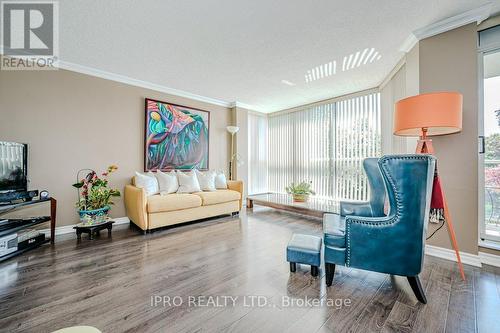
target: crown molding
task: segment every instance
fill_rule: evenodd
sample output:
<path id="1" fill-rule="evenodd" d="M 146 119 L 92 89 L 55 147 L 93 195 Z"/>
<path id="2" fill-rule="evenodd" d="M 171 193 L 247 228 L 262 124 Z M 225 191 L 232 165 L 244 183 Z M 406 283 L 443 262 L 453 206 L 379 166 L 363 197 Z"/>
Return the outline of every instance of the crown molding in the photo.
<path id="1" fill-rule="evenodd" d="M 492 9 L 492 3 L 487 3 L 487 4 L 452 17 L 447 18 L 416 30 L 411 33 L 405 40 L 400 47 L 400 51 L 407 53 L 415 46 L 418 41 L 427 38 L 452 30 L 471 23 L 476 22 L 478 25 L 489 17 Z"/>
<path id="2" fill-rule="evenodd" d="M 264 113 L 266 113 L 267 112 L 258 107 L 244 103 L 236 101 L 233 102 L 229 104 L 231 105 L 228 107 L 235 108 L 242 108 L 247 110 L 259 112 Z"/>
<path id="3" fill-rule="evenodd" d="M 402 52 L 407 53 L 418 43 L 419 39 L 412 33 L 411 32 L 409 36 L 408 36 L 400 47 L 399 50 Z"/>
<path id="4" fill-rule="evenodd" d="M 492 7 L 492 3 L 488 3 L 475 9 L 470 10 L 458 15 L 439 21 L 425 27 L 415 30 L 413 33 L 418 40 L 420 40 L 437 35 L 438 34 L 475 22 L 479 24 L 490 16 L 491 11 Z"/>
<path id="5" fill-rule="evenodd" d="M 172 88 L 150 82 L 137 79 L 87 66 L 77 64 L 61 60 L 58 60 L 55 65 L 58 69 L 62 69 L 108 80 L 125 84 L 138 87 L 152 90 L 164 93 L 194 100 L 220 106 L 230 108 L 233 103 L 217 99 L 199 95 L 185 91 Z M 0 55 L 4 55 L 4 46 L 0 44 Z M 25 56 L 32 56 L 32 54 L 26 53 Z"/>
<path id="6" fill-rule="evenodd" d="M 199 95 L 185 91 L 172 88 L 146 81 L 141 80 L 118 74 L 94 68 L 60 60 L 58 63 L 58 68 L 70 71 L 88 75 L 105 79 L 130 85 L 160 92 L 190 99 L 215 105 L 231 108 L 231 103 L 221 100 Z"/>
<path id="7" fill-rule="evenodd" d="M 404 55 L 393 68 L 390 72 L 381 82 L 378 86 L 378 89 L 381 90 L 391 81 L 394 76 L 406 63 L 406 58 Z"/>

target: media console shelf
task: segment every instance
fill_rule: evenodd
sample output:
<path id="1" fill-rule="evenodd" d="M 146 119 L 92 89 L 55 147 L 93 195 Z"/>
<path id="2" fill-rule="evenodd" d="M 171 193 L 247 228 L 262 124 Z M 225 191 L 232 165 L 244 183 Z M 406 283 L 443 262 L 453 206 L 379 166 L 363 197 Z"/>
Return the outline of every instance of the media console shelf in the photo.
<path id="1" fill-rule="evenodd" d="M 50 202 L 50 216 L 44 216 L 26 219 L 19 219 L 18 221 L 12 220 L 6 223 L 0 224 L 0 237 L 15 233 L 19 231 L 33 226 L 50 221 L 50 239 L 46 239 L 43 243 L 34 244 L 26 248 L 11 253 L 4 256 L 0 257 L 0 261 L 3 261 L 37 247 L 50 241 L 51 244 L 54 244 L 55 238 L 56 214 L 57 202 L 55 198 L 50 197 L 50 198 L 41 199 L 21 202 L 20 203 L 6 204 L 0 204 L 0 216 L 8 212 L 10 212 L 21 207 L 33 205 L 48 202 Z"/>

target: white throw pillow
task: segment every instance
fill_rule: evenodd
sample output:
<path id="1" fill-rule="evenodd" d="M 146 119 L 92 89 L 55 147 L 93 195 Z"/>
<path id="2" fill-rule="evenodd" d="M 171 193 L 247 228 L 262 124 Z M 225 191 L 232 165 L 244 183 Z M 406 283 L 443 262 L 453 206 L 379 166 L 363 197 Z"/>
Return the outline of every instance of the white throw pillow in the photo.
<path id="1" fill-rule="evenodd" d="M 225 174 L 221 171 L 217 171 L 216 173 L 215 180 L 215 185 L 216 189 L 227 189 L 227 182 Z"/>
<path id="2" fill-rule="evenodd" d="M 174 170 L 168 173 L 165 173 L 159 170 L 156 173 L 156 178 L 158 182 L 160 195 L 163 195 L 177 192 L 179 185 L 177 177 L 177 176 Z"/>
<path id="3" fill-rule="evenodd" d="M 154 174 L 150 171 L 146 174 L 140 173 L 139 172 L 135 172 L 135 186 L 140 188 L 144 188 L 145 189 L 148 196 L 157 194 L 159 193 L 159 189 L 158 182 Z"/>
<path id="4" fill-rule="evenodd" d="M 177 193 L 188 193 L 199 192 L 201 191 L 199 183 L 196 175 L 194 172 L 190 172 L 186 173 L 178 171 L 177 174 L 179 185 L 179 189 L 178 187 Z"/>
<path id="5" fill-rule="evenodd" d="M 215 176 L 216 176 L 215 172 L 211 171 L 201 172 L 199 170 L 195 170 L 199 184 L 202 191 L 216 191 L 215 182 Z"/>

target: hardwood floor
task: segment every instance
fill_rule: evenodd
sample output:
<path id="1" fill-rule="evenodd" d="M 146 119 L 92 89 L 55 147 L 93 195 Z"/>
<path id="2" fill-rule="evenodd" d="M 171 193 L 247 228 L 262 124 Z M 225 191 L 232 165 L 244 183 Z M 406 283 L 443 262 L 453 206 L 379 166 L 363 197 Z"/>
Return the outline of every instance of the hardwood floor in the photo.
<path id="1" fill-rule="evenodd" d="M 286 244 L 294 232 L 322 235 L 319 220 L 260 207 L 236 217 L 226 217 L 153 233 L 145 236 L 124 226 L 115 228 L 110 240 L 104 231 L 101 238 L 90 242 L 85 236 L 79 245 L 73 236 L 57 241 L 55 247 L 48 245 L 0 264 L 0 332 L 47 332 L 73 325 L 90 325 L 107 332 L 330 332 L 499 332 L 500 296 L 500 269 L 487 266 L 481 269 L 466 266 L 467 281 L 463 283 L 454 262 L 427 257 L 421 278 L 428 300 L 427 306 L 417 302 L 405 277 L 392 276 L 337 266 L 332 287 L 326 288 L 323 265 L 318 278 L 311 277 L 308 266 L 297 266 L 297 273 L 290 273 L 285 257 Z M 208 304 L 210 296 L 220 304 Z M 171 306 L 163 304 L 169 296 Z M 231 299 L 223 296 L 235 297 L 234 307 Z M 154 300 L 162 300 L 155 307 Z"/>

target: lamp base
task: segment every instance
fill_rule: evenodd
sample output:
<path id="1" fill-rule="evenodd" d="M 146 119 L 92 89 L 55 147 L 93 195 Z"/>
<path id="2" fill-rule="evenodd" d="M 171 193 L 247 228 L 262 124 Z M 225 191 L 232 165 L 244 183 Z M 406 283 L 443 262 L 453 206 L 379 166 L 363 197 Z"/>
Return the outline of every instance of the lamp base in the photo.
<path id="1" fill-rule="evenodd" d="M 417 154 L 434 154 L 434 147 L 433 149 L 432 139 L 424 138 L 425 137 L 420 137 L 417 144 L 416 151 Z"/>

